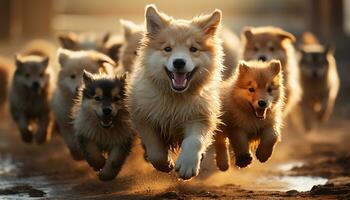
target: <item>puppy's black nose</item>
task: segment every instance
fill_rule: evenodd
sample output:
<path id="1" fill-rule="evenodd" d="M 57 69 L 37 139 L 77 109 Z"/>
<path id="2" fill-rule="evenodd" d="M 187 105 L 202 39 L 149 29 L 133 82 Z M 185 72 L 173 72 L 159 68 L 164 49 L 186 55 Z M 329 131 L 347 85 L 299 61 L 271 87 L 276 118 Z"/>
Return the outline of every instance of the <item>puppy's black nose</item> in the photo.
<path id="1" fill-rule="evenodd" d="M 178 69 L 183 69 L 184 68 L 186 64 L 185 60 L 181 59 L 175 59 L 173 62 L 173 64 L 174 68 L 180 70 Z"/>
<path id="2" fill-rule="evenodd" d="M 259 99 L 258 104 L 260 108 L 265 108 L 267 105 L 266 101 L 262 100 L 260 100 Z"/>
<path id="3" fill-rule="evenodd" d="M 109 107 L 105 107 L 107 108 L 103 108 L 103 110 L 102 110 L 104 115 L 110 115 L 112 113 L 112 109 Z"/>
<path id="4" fill-rule="evenodd" d="M 267 61 L 267 60 L 266 56 L 261 56 L 257 59 L 260 61 L 264 61 L 263 62 Z"/>
<path id="5" fill-rule="evenodd" d="M 32 83 L 32 88 L 35 92 L 36 91 L 38 90 L 40 86 L 39 82 L 36 81 Z"/>

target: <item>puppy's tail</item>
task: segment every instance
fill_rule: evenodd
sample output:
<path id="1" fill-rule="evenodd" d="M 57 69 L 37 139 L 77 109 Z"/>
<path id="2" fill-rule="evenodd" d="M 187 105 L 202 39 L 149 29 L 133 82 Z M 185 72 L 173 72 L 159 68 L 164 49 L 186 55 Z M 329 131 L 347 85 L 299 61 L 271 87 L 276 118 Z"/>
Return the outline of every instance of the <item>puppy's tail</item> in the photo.
<path id="1" fill-rule="evenodd" d="M 51 43 L 45 40 L 39 39 L 35 40 L 30 41 L 28 44 L 27 43 L 24 47 L 21 54 L 24 55 L 33 55 L 45 57 L 52 57 L 53 54 L 54 56 L 55 49 L 54 45 Z"/>
<path id="2" fill-rule="evenodd" d="M 303 32 L 302 39 L 302 44 L 305 45 L 311 45 L 320 44 L 319 41 L 315 35 L 310 32 L 305 32 L 304 34 Z"/>

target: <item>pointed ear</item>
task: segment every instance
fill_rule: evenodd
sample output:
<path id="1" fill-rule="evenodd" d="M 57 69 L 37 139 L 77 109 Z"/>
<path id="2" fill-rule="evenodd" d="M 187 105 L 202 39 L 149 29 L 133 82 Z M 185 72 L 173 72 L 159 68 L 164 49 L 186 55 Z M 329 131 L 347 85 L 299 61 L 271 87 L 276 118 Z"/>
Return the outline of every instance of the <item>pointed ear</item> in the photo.
<path id="1" fill-rule="evenodd" d="M 83 81 L 85 85 L 88 85 L 92 82 L 93 78 L 93 74 L 92 74 L 89 72 L 85 70 L 83 72 Z"/>
<path id="2" fill-rule="evenodd" d="M 109 40 L 111 36 L 111 33 L 109 32 L 107 32 L 103 35 L 102 40 L 102 44 L 106 44 Z"/>
<path id="3" fill-rule="evenodd" d="M 76 44 L 78 43 L 78 35 L 74 33 L 70 32 L 71 33 L 62 34 L 61 33 L 58 37 L 60 43 L 63 48 L 68 49 L 74 49 Z"/>
<path id="4" fill-rule="evenodd" d="M 67 60 L 68 60 L 72 51 L 65 49 L 60 48 L 58 51 L 58 61 L 62 69 L 63 67 L 64 69 Z"/>
<path id="5" fill-rule="evenodd" d="M 23 64 L 22 57 L 23 59 L 22 55 L 18 54 L 16 54 L 15 57 L 15 63 L 17 68 L 19 68 L 23 66 Z"/>
<path id="6" fill-rule="evenodd" d="M 127 41 L 128 40 L 135 30 L 137 26 L 134 22 L 127 20 L 125 20 L 121 19 L 120 22 L 122 26 L 124 35 L 124 37 Z"/>
<path id="7" fill-rule="evenodd" d="M 212 36 L 216 34 L 220 26 L 222 17 L 222 13 L 221 10 L 217 9 L 215 11 L 208 15 L 201 16 L 193 19 L 192 21 L 200 27 L 206 35 Z"/>
<path id="8" fill-rule="evenodd" d="M 113 66 L 113 67 L 116 66 L 116 63 L 109 57 L 102 54 L 104 56 L 98 56 L 96 61 L 100 67 L 101 66 L 102 66 L 107 63 Z"/>
<path id="9" fill-rule="evenodd" d="M 166 15 L 158 12 L 158 11 L 155 5 L 151 4 L 153 5 L 150 5 L 146 6 L 145 16 L 146 20 L 146 25 L 147 33 L 154 36 L 159 33 L 161 29 L 165 27 L 168 23 L 168 20 Z"/>
<path id="10" fill-rule="evenodd" d="M 281 39 L 282 40 L 287 39 L 291 40 L 292 43 L 295 43 L 296 41 L 296 39 L 294 35 L 288 32 L 283 30 L 279 30 L 277 34 L 278 34 L 278 35 Z"/>
<path id="11" fill-rule="evenodd" d="M 247 63 L 244 61 L 240 61 L 238 65 L 239 74 L 242 74 L 240 75 L 247 73 L 249 71 L 249 67 Z"/>
<path id="12" fill-rule="evenodd" d="M 249 39 L 253 38 L 254 35 L 252 31 L 252 27 L 244 27 L 241 34 L 241 37 L 246 39 L 247 40 L 251 40 Z"/>
<path id="13" fill-rule="evenodd" d="M 278 60 L 271 60 L 269 63 L 269 65 L 274 76 L 276 76 L 280 73 L 282 66 L 281 67 L 281 62 Z"/>
<path id="14" fill-rule="evenodd" d="M 330 54 L 334 54 L 335 50 L 335 46 L 332 44 L 327 44 L 325 47 L 325 53 L 326 55 Z"/>

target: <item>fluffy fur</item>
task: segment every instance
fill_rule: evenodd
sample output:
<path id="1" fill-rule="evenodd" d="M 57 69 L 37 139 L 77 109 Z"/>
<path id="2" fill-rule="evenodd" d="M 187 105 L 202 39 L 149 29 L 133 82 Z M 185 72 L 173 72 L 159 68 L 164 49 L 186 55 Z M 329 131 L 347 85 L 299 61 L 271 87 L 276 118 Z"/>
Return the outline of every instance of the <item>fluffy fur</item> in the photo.
<path id="1" fill-rule="evenodd" d="M 64 49 L 67 49 L 75 51 L 84 50 L 94 50 L 98 51 L 107 55 L 117 63 L 119 60 L 119 52 L 121 45 L 122 47 L 123 42 L 120 38 L 114 37 L 111 40 L 111 34 L 107 33 L 99 37 L 95 35 L 86 33 L 80 34 L 70 32 L 68 33 L 61 33 L 58 37 L 58 39 L 61 45 Z"/>
<path id="2" fill-rule="evenodd" d="M 92 73 L 105 72 L 111 73 L 115 64 L 109 57 L 101 53 L 94 51 L 72 51 L 64 49 L 60 49 L 58 52 L 58 58 L 61 68 L 58 76 L 57 87 L 54 93 L 52 105 L 57 126 L 65 141 L 74 159 L 79 160 L 83 159 L 79 146 L 75 137 L 72 123 L 71 112 L 73 101 L 81 84 L 83 70 L 86 70 Z"/>
<path id="3" fill-rule="evenodd" d="M 84 156 L 89 165 L 97 171 L 101 170 L 99 174 L 99 179 L 105 181 L 114 179 L 117 176 L 131 149 L 135 134 L 131 127 L 130 117 L 125 105 L 125 76 L 117 75 L 116 77 L 109 75 L 93 75 L 88 72 L 84 72 L 83 78 L 84 82 L 78 93 L 78 97 L 73 109 L 74 125 L 75 132 Z M 108 154 L 107 161 L 103 155 L 104 151 Z"/>
<path id="4" fill-rule="evenodd" d="M 222 28 L 221 30 L 220 37 L 222 39 L 222 43 L 224 55 L 224 65 L 225 67 L 223 73 L 223 80 L 227 80 L 228 78 L 232 77 L 234 70 L 238 63 L 238 59 L 240 51 L 240 45 L 241 47 L 240 41 L 236 34 L 233 33 L 233 32 L 226 28 Z"/>
<path id="5" fill-rule="evenodd" d="M 329 118 L 333 110 L 334 105 L 339 89 L 339 78 L 336 63 L 334 56 L 334 50 L 332 47 L 319 44 L 317 38 L 310 33 L 303 36 L 303 44 L 300 49 L 301 55 L 299 64 L 301 69 L 301 81 L 304 93 L 303 99 L 301 103 L 304 122 L 306 130 L 311 130 L 313 122 L 326 122 Z"/>
<path id="6" fill-rule="evenodd" d="M 139 49 L 142 37 L 143 37 L 144 29 L 142 25 L 138 25 L 130 21 L 124 20 L 119 21 L 121 22 L 123 28 L 124 36 L 124 42 L 121 48 L 120 53 L 121 63 L 126 72 L 130 72 L 132 71 L 132 67 L 138 54 L 138 49 Z"/>
<path id="7" fill-rule="evenodd" d="M 280 131 L 282 120 L 282 113 L 284 93 L 283 82 L 283 77 L 281 69 L 281 63 L 275 59 L 267 63 L 253 61 L 240 63 L 237 68 L 234 76 L 222 84 L 221 91 L 222 108 L 223 112 L 222 119 L 222 124 L 215 137 L 216 159 L 217 166 L 223 171 L 227 170 L 229 166 L 229 153 L 226 140 L 228 138 L 235 154 L 235 162 L 238 167 L 246 167 L 251 163 L 252 159 L 250 149 L 254 142 L 258 142 L 256 153 L 257 159 L 261 162 L 266 162 L 272 154 L 275 145 L 280 139 Z"/>
<path id="8" fill-rule="evenodd" d="M 14 74 L 10 91 L 10 109 L 13 119 L 17 124 L 21 134 L 22 140 L 27 143 L 32 142 L 35 133 L 35 139 L 38 144 L 41 144 L 45 142 L 51 133 L 51 120 L 52 120 L 50 112 L 51 88 L 52 84 L 49 82 L 52 77 L 50 72 L 49 57 L 43 55 L 41 50 L 41 55 L 29 54 L 23 56 L 18 54 L 15 59 L 16 69 Z M 36 124 L 36 129 L 34 129 L 34 124 Z M 34 52 L 40 52 L 39 51 L 32 51 Z"/>
<path id="9" fill-rule="evenodd" d="M 283 71 L 284 79 L 284 84 L 286 92 L 286 104 L 283 112 L 286 117 L 294 107 L 299 103 L 302 98 L 302 91 L 300 83 L 300 72 L 293 43 L 295 42 L 295 38 L 292 34 L 285 31 L 279 28 L 273 27 L 257 27 L 259 28 L 246 27 L 242 33 L 243 49 L 243 54 L 242 58 L 245 60 L 258 60 L 267 61 L 273 59 L 277 59 L 281 61 Z"/>
<path id="10" fill-rule="evenodd" d="M 181 20 L 176 20 L 162 13 L 158 12 L 155 6 L 151 5 L 146 7 L 146 23 L 147 31 L 142 41 L 142 45 L 128 89 L 128 102 L 133 122 L 137 132 L 141 135 L 141 139 L 145 147 L 148 160 L 152 163 L 155 168 L 164 172 L 170 172 L 174 166 L 172 159 L 169 155 L 169 148 L 181 146 L 181 151 L 175 165 L 178 176 L 182 179 L 189 179 L 199 173 L 200 163 L 202 156 L 212 141 L 212 136 L 217 127 L 220 110 L 219 92 L 217 87 L 221 81 L 222 61 L 222 52 L 221 43 L 217 36 L 217 32 L 221 22 L 221 12 L 217 10 L 211 14 L 197 17 L 191 21 Z"/>

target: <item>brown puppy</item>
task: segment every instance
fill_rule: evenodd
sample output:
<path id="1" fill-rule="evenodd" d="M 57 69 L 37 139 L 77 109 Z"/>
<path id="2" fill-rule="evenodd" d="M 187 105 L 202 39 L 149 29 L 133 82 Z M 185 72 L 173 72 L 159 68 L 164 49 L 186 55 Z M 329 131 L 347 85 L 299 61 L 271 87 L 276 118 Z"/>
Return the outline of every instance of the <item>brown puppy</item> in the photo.
<path id="1" fill-rule="evenodd" d="M 259 27 L 255 28 L 249 27 L 244 29 L 242 33 L 243 50 L 243 54 L 242 58 L 245 60 L 255 60 L 268 61 L 274 59 L 280 60 L 282 65 L 283 72 L 284 78 L 284 85 L 286 93 L 286 101 L 285 107 L 283 113 L 286 117 L 294 107 L 301 101 L 302 97 L 302 91 L 300 83 L 300 72 L 293 43 L 295 41 L 295 37 L 290 33 L 283 30 L 279 28 L 273 27 Z"/>
<path id="2" fill-rule="evenodd" d="M 228 137 L 235 154 L 235 162 L 238 167 L 246 167 L 251 163 L 252 159 L 250 151 L 252 142 L 258 142 L 258 146 L 256 150 L 256 157 L 261 162 L 266 162 L 270 157 L 273 151 L 275 145 L 280 139 L 280 130 L 282 122 L 282 114 L 284 94 L 283 81 L 283 77 L 281 69 L 281 63 L 275 59 L 269 62 L 256 62 L 258 61 L 242 62 L 239 64 L 233 77 L 222 84 L 221 91 L 222 108 L 223 114 L 222 119 L 223 123 L 220 127 L 221 131 L 217 132 L 214 143 L 216 150 L 216 163 L 220 170 L 224 171 L 228 169 L 229 165 L 229 154 L 226 142 Z"/>

